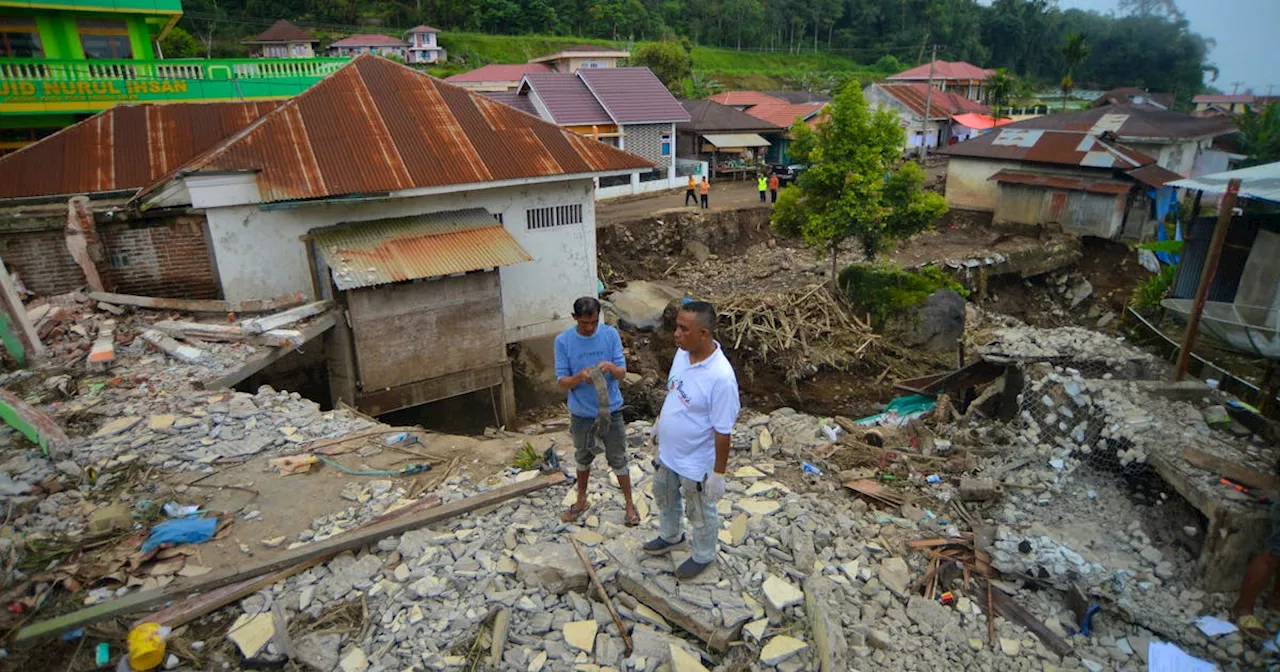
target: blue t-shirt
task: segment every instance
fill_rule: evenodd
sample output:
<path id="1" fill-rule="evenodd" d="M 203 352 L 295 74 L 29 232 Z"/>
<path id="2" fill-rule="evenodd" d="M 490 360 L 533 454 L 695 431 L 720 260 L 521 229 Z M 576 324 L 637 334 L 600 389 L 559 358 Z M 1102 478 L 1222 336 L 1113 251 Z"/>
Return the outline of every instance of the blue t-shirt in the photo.
<path id="1" fill-rule="evenodd" d="M 625 367 L 626 363 L 620 336 L 615 328 L 601 323 L 592 337 L 585 337 L 578 333 L 576 326 L 558 335 L 555 340 L 555 369 L 557 378 L 571 376 L 602 361 L 609 361 L 620 367 Z M 598 413 L 598 401 L 594 386 L 588 380 L 570 390 L 568 394 L 568 407 L 573 416 L 595 418 Z M 611 413 L 620 410 L 623 402 L 618 381 L 606 372 L 605 377 L 609 394 Z"/>

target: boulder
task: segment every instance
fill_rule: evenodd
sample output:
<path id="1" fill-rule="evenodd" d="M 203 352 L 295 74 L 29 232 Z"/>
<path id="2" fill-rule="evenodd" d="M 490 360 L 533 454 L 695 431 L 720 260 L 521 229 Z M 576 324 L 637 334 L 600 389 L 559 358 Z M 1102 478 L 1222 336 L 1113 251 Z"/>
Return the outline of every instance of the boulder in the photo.
<path id="1" fill-rule="evenodd" d="M 959 339 L 964 333 L 966 311 L 964 298 L 952 290 L 938 290 L 915 307 L 889 318 L 885 326 L 885 332 L 890 333 L 903 344 L 910 347 L 921 347 L 933 351 L 945 351 L 954 350 Z"/>
<path id="2" fill-rule="evenodd" d="M 624 289 L 613 294 L 611 301 L 618 314 L 620 326 L 641 331 L 650 331 L 659 327 L 663 321 L 663 314 L 669 303 L 684 296 L 681 292 L 665 284 L 645 281 L 633 281 Z"/>

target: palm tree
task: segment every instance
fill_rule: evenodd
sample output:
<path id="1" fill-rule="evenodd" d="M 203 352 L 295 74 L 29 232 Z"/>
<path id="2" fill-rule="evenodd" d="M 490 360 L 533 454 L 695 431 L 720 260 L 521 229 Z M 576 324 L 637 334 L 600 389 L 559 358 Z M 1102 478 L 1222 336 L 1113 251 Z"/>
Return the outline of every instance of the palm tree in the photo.
<path id="1" fill-rule="evenodd" d="M 1015 86 L 1014 78 L 1008 74 L 1004 68 L 1000 68 L 987 78 L 986 85 L 987 101 L 993 112 L 993 118 L 997 120 L 1003 118 L 1001 107 L 1007 107 Z"/>
<path id="2" fill-rule="evenodd" d="M 1066 69 L 1061 81 L 1061 87 L 1063 94 L 1062 108 L 1065 113 L 1068 98 L 1074 87 L 1073 75 L 1075 70 L 1089 54 L 1090 50 L 1087 44 L 1087 34 L 1074 32 L 1068 34 L 1066 43 L 1062 51 L 1066 64 Z"/>

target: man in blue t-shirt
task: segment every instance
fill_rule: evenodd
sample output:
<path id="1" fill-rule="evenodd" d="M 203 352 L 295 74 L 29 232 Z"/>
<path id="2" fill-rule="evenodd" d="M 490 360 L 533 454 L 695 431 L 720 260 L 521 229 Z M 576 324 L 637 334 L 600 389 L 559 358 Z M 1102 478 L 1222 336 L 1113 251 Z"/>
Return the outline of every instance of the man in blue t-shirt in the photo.
<path id="1" fill-rule="evenodd" d="M 555 341 L 555 367 L 560 389 L 567 391 L 577 470 L 577 499 L 561 517 L 565 523 L 576 521 L 588 507 L 587 497 L 588 481 L 594 456 L 601 450 L 596 444 L 598 433 L 602 435 L 606 460 L 616 476 L 625 501 L 625 524 L 634 527 L 641 521 L 632 501 L 631 483 L 626 459 L 625 432 L 619 383 L 626 375 L 626 363 L 620 337 L 615 327 L 600 324 L 600 302 L 593 297 L 581 297 L 574 302 L 573 316 L 578 325 L 558 335 Z M 605 382 L 609 407 L 606 414 L 601 412 L 599 394 L 591 379 L 592 369 L 598 369 Z M 608 423 L 607 430 L 601 426 L 606 418 Z"/>

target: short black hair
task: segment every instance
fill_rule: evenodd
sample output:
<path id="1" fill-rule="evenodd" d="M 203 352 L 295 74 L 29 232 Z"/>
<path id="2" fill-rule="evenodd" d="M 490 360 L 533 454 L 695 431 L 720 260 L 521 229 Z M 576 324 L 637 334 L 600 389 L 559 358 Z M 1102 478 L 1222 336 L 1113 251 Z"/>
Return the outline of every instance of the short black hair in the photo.
<path id="1" fill-rule="evenodd" d="M 681 311 L 690 313 L 696 318 L 696 322 L 699 327 L 714 332 L 717 317 L 715 307 L 710 302 L 704 301 L 690 301 L 681 305 Z"/>
<path id="2" fill-rule="evenodd" d="M 597 298 L 586 296 L 576 299 L 573 305 L 572 317 L 582 317 L 599 314 L 602 306 Z"/>

